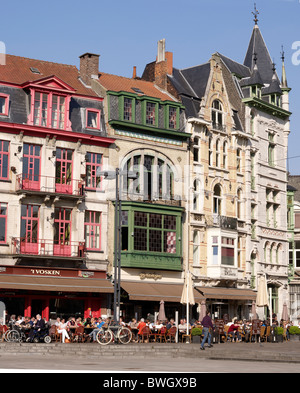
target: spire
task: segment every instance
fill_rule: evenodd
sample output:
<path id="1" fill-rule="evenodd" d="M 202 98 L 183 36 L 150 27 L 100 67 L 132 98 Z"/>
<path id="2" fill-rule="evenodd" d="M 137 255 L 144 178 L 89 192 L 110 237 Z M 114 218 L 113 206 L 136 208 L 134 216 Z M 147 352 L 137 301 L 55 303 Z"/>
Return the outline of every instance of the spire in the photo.
<path id="1" fill-rule="evenodd" d="M 286 88 L 284 89 L 288 88 L 287 80 L 286 75 L 284 60 L 285 60 L 283 46 L 282 47 L 281 55 L 282 63 L 282 71 L 281 86 L 283 89 Z"/>
<path id="2" fill-rule="evenodd" d="M 272 67 L 272 60 L 259 28 L 255 23 L 252 33 L 244 61 L 244 65 L 248 67 L 252 73 L 253 70 L 255 65 L 256 65 L 260 73 L 261 78 L 265 84 L 270 84 L 273 76 Z M 255 12 L 255 20 L 257 24 L 257 22 L 257 16 Z"/>

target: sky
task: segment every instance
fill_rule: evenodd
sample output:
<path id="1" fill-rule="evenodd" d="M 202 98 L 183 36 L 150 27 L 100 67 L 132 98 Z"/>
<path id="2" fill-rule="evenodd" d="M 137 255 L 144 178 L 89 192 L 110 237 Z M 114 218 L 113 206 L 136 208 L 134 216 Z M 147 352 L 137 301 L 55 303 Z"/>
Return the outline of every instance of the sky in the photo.
<path id="1" fill-rule="evenodd" d="M 173 64 L 175 68 L 188 68 L 208 61 L 214 52 L 218 52 L 239 62 L 243 63 L 254 24 L 253 20 L 254 0 L 151 0 L 116 0 L 112 1 L 96 0 L 53 0 L 49 2 L 26 0 L 2 1 L 1 8 L 0 42 L 4 43 L 6 53 L 19 56 L 75 65 L 79 68 L 79 55 L 88 52 L 100 54 L 100 71 L 130 77 L 132 76 L 133 66 L 137 66 L 137 75 L 141 76 L 146 64 L 155 60 L 157 52 L 157 42 L 165 37 L 167 51 L 173 52 Z M 256 6 L 259 12 L 258 24 L 271 56 L 275 63 L 279 77 L 281 77 L 281 48 L 283 44 L 285 55 L 285 63 L 288 83 L 292 90 L 290 94 L 291 128 L 288 153 L 288 169 L 292 175 L 300 174 L 300 4 L 300 0 L 256 0 Z"/>

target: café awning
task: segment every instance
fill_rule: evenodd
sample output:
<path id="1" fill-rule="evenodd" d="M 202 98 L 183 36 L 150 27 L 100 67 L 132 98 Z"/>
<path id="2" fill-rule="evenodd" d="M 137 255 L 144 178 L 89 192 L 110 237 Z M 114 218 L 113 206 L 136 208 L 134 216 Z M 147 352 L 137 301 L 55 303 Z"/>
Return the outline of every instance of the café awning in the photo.
<path id="1" fill-rule="evenodd" d="M 13 289 L 26 290 L 51 291 L 73 292 L 100 293 L 114 293 L 114 288 L 110 281 L 102 278 L 89 278 L 45 277 L 38 276 L 12 275 L 0 275 L 0 288 L 9 290 Z"/>
<path id="2" fill-rule="evenodd" d="M 128 294 L 130 300 L 135 300 L 158 301 L 163 300 L 166 302 L 180 302 L 183 288 L 183 284 L 154 283 L 144 282 L 130 282 L 122 281 L 121 286 Z M 201 294 L 194 289 L 195 302 L 199 302 L 204 298 Z"/>
<path id="3" fill-rule="evenodd" d="M 256 292 L 252 290 L 248 289 L 227 288 L 223 287 L 199 287 L 200 290 L 204 293 L 204 297 L 207 299 L 216 299 L 239 300 L 255 300 L 256 298 Z"/>
<path id="4" fill-rule="evenodd" d="M 163 299 L 166 302 L 180 302 L 183 288 L 183 284 L 154 283 L 144 282 L 122 281 L 120 286 L 128 293 L 130 301 L 131 300 L 159 301 Z M 239 300 L 251 301 L 256 299 L 256 292 L 248 289 L 227 288 L 217 287 L 194 287 L 193 291 L 196 303 L 200 303 L 203 299 L 216 299 Z"/>

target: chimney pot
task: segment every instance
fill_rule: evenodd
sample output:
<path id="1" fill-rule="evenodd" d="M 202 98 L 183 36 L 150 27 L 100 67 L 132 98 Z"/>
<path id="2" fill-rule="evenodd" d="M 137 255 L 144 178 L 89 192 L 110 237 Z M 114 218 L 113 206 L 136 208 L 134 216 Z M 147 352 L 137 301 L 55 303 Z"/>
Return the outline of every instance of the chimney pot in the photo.
<path id="1" fill-rule="evenodd" d="M 132 78 L 135 79 L 137 76 L 136 70 L 136 66 L 133 66 L 133 74 Z"/>

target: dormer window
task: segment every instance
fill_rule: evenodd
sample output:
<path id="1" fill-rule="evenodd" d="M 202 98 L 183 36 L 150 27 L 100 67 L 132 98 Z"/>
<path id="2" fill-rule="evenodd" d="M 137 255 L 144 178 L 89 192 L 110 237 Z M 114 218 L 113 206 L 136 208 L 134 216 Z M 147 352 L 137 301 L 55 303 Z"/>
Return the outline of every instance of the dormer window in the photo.
<path id="1" fill-rule="evenodd" d="M 30 113 L 28 117 L 28 124 L 37 126 L 71 131 L 71 123 L 69 119 L 69 108 L 71 96 L 75 91 L 72 87 L 68 85 L 56 77 L 48 77 L 32 82 L 26 82 L 23 86 L 24 89 L 29 88 L 31 95 Z"/>
<path id="2" fill-rule="evenodd" d="M 168 127 L 172 129 L 176 129 L 177 127 L 177 108 L 175 107 L 170 106 L 169 109 L 169 122 Z"/>
<path id="3" fill-rule="evenodd" d="M 8 116 L 9 100 L 9 96 L 5 94 L 0 93 L 0 115 L 7 116 Z"/>
<path id="4" fill-rule="evenodd" d="M 87 121 L 86 126 L 87 128 L 99 130 L 100 128 L 100 111 L 95 109 L 87 109 L 87 117 L 86 115 Z"/>
<path id="5" fill-rule="evenodd" d="M 151 102 L 147 102 L 146 105 L 146 123 L 147 125 L 151 125 L 155 126 L 156 122 L 156 104 Z"/>

